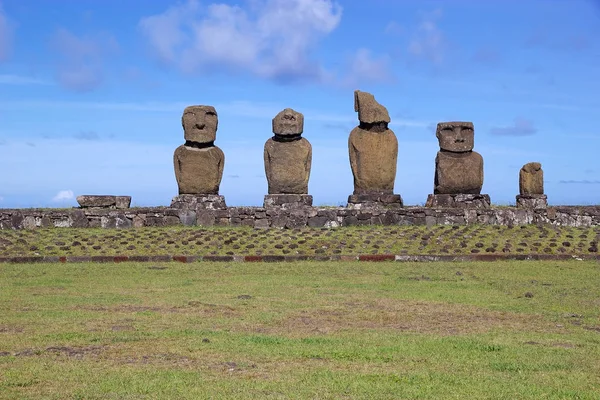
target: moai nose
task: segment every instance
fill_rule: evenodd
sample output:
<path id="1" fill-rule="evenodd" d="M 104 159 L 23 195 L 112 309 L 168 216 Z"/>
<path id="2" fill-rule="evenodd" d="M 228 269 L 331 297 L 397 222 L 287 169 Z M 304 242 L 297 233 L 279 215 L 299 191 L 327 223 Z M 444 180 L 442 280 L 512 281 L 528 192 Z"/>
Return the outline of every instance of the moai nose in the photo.
<path id="1" fill-rule="evenodd" d="M 195 127 L 198 129 L 204 129 L 205 127 L 205 115 L 196 115 L 196 120 Z"/>
<path id="2" fill-rule="evenodd" d="M 455 142 L 457 143 L 461 143 L 465 141 L 464 137 L 462 134 L 462 128 L 460 127 L 456 127 L 454 128 L 455 138 Z"/>

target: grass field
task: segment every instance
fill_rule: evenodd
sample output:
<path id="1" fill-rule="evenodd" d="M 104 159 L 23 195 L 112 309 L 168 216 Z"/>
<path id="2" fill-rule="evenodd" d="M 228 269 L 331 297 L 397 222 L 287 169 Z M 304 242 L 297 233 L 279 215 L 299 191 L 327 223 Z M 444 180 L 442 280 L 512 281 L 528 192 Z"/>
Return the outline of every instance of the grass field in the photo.
<path id="1" fill-rule="evenodd" d="M 514 399 L 600 399 L 600 264 L 591 261 L 517 262 L 483 263 L 417 263 L 315 262 L 293 263 L 38 264 L 32 265 L 0 264 L 0 398 L 70 399 L 327 398 Z"/>

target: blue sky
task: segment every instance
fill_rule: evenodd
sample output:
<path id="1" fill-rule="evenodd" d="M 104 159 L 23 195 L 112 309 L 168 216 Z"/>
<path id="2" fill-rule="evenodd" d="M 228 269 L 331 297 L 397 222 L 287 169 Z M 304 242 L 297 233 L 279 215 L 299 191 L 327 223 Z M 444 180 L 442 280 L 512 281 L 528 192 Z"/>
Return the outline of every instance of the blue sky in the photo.
<path id="1" fill-rule="evenodd" d="M 185 105 L 214 105 L 220 117 L 216 143 L 224 152 L 226 159 L 221 191 L 229 205 L 261 205 L 267 189 L 262 156 L 264 143 L 271 135 L 271 119 L 284 108 L 291 107 L 305 115 L 304 135 L 314 147 L 309 191 L 316 205 L 344 205 L 353 187 L 347 147 L 348 134 L 358 121 L 353 108 L 353 90 L 373 92 L 377 100 L 388 108 L 399 144 L 395 189 L 409 205 L 423 204 L 433 189 L 434 161 L 438 147 L 434 129 L 437 121 L 468 120 L 475 124 L 475 150 L 484 156 L 484 192 L 497 204 L 512 204 L 518 191 L 518 171 L 525 162 L 540 161 L 544 167 L 546 192 L 551 204 L 600 204 L 600 168 L 597 155 L 600 142 L 600 0 L 462 0 L 428 1 L 377 0 L 363 1 L 304 0 L 174 1 L 152 0 L 0 0 L 0 207 L 61 207 L 74 205 L 77 194 L 131 195 L 136 206 L 168 205 L 178 191 L 171 161 L 174 149 L 184 142 L 180 119 Z"/>

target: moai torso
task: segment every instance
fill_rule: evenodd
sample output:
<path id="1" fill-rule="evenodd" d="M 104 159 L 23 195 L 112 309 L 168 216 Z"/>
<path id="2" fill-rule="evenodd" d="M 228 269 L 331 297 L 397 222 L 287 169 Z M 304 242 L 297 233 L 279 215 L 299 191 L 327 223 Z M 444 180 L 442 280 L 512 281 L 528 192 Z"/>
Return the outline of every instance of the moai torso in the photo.
<path id="1" fill-rule="evenodd" d="M 474 139 L 474 131 L 473 124 L 469 122 L 447 122 L 438 124 L 436 134 L 439 141 L 440 150 L 437 154 L 435 162 L 434 194 L 480 194 L 483 183 L 483 157 L 478 153 L 473 151 Z"/>
<path id="2" fill-rule="evenodd" d="M 175 150 L 174 157 L 175 174 L 179 189 L 179 194 L 218 194 L 224 166 L 224 153 L 219 147 L 215 146 L 200 149 L 181 145 Z"/>
<path id="3" fill-rule="evenodd" d="M 280 142 L 271 138 L 265 143 L 264 150 L 264 155 L 265 171 L 268 182 L 268 194 L 308 194 L 308 183 L 310 174 L 312 155 L 312 148 L 310 143 L 304 138 L 290 142 Z"/>
<path id="4" fill-rule="evenodd" d="M 524 164 L 519 173 L 519 191 L 521 195 L 539 195 L 544 194 L 543 175 L 543 171 L 540 163 L 536 162 Z"/>
<path id="5" fill-rule="evenodd" d="M 303 130 L 303 115 L 289 108 L 280 112 L 272 121 L 274 137 L 267 140 L 264 147 L 264 159 L 265 173 L 267 178 L 269 194 L 307 194 L 312 160 L 312 148 L 308 140 L 301 137 Z"/>
<path id="6" fill-rule="evenodd" d="M 443 151 L 438 151 L 436 158 L 435 180 L 434 187 L 434 194 L 480 194 L 483 183 L 483 157 L 478 153 L 473 151 L 464 153 L 455 153 Z"/>
<path id="7" fill-rule="evenodd" d="M 225 158 L 222 150 L 214 145 L 218 123 L 216 111 L 213 106 L 190 106 L 185 109 L 182 118 L 182 123 L 186 143 L 178 147 L 174 153 L 174 168 L 180 194 L 218 194 L 223 172 Z"/>
<path id="8" fill-rule="evenodd" d="M 351 168 L 354 178 L 354 194 L 360 194 L 373 192 L 382 193 L 393 193 L 396 170 L 398 147 L 397 139 L 393 131 L 388 129 L 380 133 L 375 133 L 356 127 L 351 132 L 348 143 Z"/>
<path id="9" fill-rule="evenodd" d="M 398 143 L 394 132 L 388 128 L 390 118 L 386 108 L 378 103 L 370 93 L 355 91 L 355 109 L 358 113 L 360 124 L 351 131 L 348 142 L 349 157 L 354 180 L 354 194 L 384 193 L 393 194 L 398 151 Z"/>

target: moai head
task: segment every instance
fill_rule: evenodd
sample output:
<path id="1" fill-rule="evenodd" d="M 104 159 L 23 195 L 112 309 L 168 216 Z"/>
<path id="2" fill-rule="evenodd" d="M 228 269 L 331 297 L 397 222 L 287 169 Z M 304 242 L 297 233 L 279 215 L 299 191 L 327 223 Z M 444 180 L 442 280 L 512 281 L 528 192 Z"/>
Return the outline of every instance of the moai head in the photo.
<path id="1" fill-rule="evenodd" d="M 215 108 L 211 106 L 197 105 L 199 106 L 190 106 L 185 108 L 182 117 L 182 124 L 184 131 L 185 140 L 188 141 L 203 143 L 209 143 L 215 141 L 218 122 L 217 114 Z"/>
<path id="2" fill-rule="evenodd" d="M 443 122 L 437 124 L 436 136 L 438 139 L 440 148 L 446 151 L 458 153 L 472 151 L 474 146 L 474 127 L 472 122 Z"/>
<path id="3" fill-rule="evenodd" d="M 377 102 L 372 94 L 356 90 L 354 93 L 354 107 L 356 112 L 358 112 L 358 118 L 361 123 L 372 124 L 384 123 L 386 127 L 390 120 L 389 114 L 386 108 Z"/>
<path id="4" fill-rule="evenodd" d="M 303 131 L 304 115 L 290 108 L 286 108 L 280 112 L 273 118 L 272 123 L 272 130 L 275 135 L 284 136 L 293 136 L 302 134 Z"/>
<path id="5" fill-rule="evenodd" d="M 534 174 L 540 171 L 541 169 L 541 163 L 537 162 L 531 162 L 526 164 L 522 167 L 522 171 L 526 173 Z"/>

